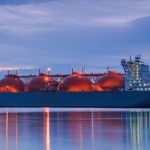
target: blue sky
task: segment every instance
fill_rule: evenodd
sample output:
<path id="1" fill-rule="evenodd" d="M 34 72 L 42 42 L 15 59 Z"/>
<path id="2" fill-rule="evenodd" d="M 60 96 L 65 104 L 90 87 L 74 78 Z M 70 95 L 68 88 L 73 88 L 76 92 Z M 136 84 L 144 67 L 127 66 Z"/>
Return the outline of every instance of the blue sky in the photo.
<path id="1" fill-rule="evenodd" d="M 132 56 L 137 54 L 141 54 L 146 63 L 150 63 L 150 56 L 149 52 L 150 48 L 150 1 L 144 0 L 112 0 L 60 0 L 0 0 L 0 53 L 1 51 L 0 60 L 0 70 L 4 69 L 23 68 L 27 69 L 34 68 L 41 68 L 43 69 L 51 66 L 54 72 L 69 72 L 72 66 L 79 70 L 82 66 L 86 68 L 87 72 L 98 72 L 105 71 L 107 66 L 113 69 L 121 70 L 120 62 L 121 58 Z"/>

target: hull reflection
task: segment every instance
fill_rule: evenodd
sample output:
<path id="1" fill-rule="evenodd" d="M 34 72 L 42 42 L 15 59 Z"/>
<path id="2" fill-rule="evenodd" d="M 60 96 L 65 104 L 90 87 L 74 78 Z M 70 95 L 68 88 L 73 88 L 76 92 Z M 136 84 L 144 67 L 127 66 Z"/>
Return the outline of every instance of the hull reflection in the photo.
<path id="1" fill-rule="evenodd" d="M 128 139 L 131 143 L 130 147 L 134 150 L 141 149 L 139 150 L 143 149 L 143 150 L 148 148 L 148 146 L 150 146 L 149 142 L 150 136 L 150 112 L 131 112 L 127 114 L 127 117 L 129 117 L 129 121 L 126 122 L 127 130 L 130 130 L 130 134 L 128 134 Z"/>
<path id="2" fill-rule="evenodd" d="M 142 111 L 142 110 L 137 112 L 133 111 L 121 111 L 117 112 L 113 111 L 93 111 L 89 110 L 85 111 L 53 111 L 49 108 L 45 108 L 39 112 L 18 112 L 14 112 L 8 111 L 0 113 L 0 145 L 1 149 L 6 150 L 24 150 L 28 149 L 37 150 L 73 150 L 98 150 L 102 148 L 105 150 L 112 150 L 116 149 L 123 150 L 149 150 L 150 145 L 149 141 L 150 137 L 150 110 Z"/>

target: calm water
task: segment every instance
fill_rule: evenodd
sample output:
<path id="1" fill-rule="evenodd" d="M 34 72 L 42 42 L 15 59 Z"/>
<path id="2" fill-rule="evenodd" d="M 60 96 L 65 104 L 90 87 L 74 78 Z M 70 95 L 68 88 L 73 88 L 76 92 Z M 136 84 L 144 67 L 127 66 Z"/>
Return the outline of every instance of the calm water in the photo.
<path id="1" fill-rule="evenodd" d="M 93 109 L 52 109 L 48 108 L 36 109 L 16 109 L 18 108 L 9 109 L 0 109 L 0 149 L 3 150 L 68 150 L 128 150 L 149 150 L 150 146 L 150 110 L 115 110 Z"/>

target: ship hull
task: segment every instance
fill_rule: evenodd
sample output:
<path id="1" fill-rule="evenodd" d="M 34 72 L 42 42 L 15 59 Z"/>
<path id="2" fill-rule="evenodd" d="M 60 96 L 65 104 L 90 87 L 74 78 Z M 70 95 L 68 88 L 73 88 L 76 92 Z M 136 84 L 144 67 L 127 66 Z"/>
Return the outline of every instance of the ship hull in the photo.
<path id="1" fill-rule="evenodd" d="M 39 92 L 31 93 L 33 92 L 23 93 L 0 93 L 0 107 L 88 107 L 107 108 L 150 108 L 150 91 L 142 91 L 144 92 L 137 91 L 133 92 L 133 91 L 124 91 L 120 92 Z"/>

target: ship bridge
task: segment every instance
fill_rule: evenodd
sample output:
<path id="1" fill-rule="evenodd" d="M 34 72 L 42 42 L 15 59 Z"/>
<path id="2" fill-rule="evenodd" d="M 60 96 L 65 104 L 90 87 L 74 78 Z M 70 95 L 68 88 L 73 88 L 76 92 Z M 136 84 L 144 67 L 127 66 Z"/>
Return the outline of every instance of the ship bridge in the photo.
<path id="1" fill-rule="evenodd" d="M 143 91 L 145 91 L 150 90 L 150 76 L 149 65 L 144 64 L 144 62 L 141 58 L 141 55 L 137 55 L 133 60 L 131 56 L 129 60 L 123 59 L 121 60 L 121 64 L 123 67 L 125 74 L 125 90 Z"/>

